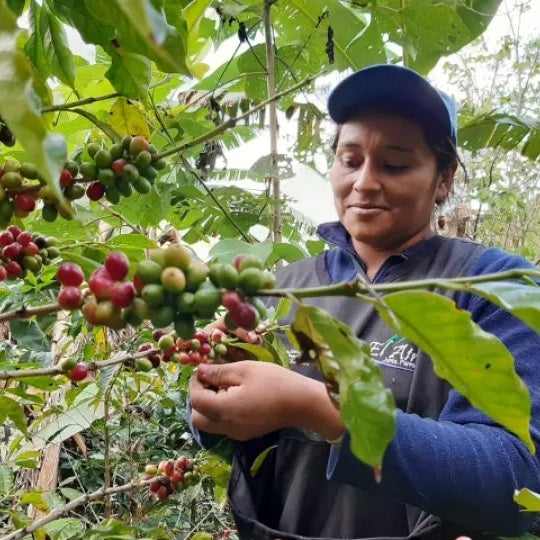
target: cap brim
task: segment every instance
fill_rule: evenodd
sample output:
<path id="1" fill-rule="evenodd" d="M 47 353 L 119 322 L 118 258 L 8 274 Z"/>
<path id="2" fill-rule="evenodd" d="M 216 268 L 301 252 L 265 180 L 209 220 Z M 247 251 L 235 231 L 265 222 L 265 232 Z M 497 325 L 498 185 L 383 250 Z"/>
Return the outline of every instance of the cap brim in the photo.
<path id="1" fill-rule="evenodd" d="M 451 98 L 440 93 L 418 74 L 410 69 L 401 66 L 387 65 L 378 65 L 363 69 L 351 75 L 338 84 L 330 94 L 328 100 L 328 111 L 331 118 L 338 124 L 343 124 L 365 109 L 375 107 L 386 108 L 405 113 L 410 112 L 415 119 L 425 115 L 426 122 L 430 120 L 437 122 L 442 130 L 450 136 L 455 139 L 455 132 L 450 115 L 455 113 L 455 107 Z"/>

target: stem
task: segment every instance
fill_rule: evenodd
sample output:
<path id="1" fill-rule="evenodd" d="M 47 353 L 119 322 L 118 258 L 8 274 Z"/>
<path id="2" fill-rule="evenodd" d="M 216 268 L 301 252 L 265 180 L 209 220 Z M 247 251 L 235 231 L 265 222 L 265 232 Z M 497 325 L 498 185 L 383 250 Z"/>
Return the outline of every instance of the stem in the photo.
<path id="1" fill-rule="evenodd" d="M 439 279 L 417 280 L 398 283 L 376 284 L 368 286 L 357 280 L 339 283 L 334 285 L 300 289 L 267 289 L 258 291 L 257 296 L 274 296 L 283 297 L 308 298 L 330 296 L 348 296 L 352 297 L 358 294 L 375 293 L 389 293 L 417 289 L 425 289 L 440 288 L 454 290 L 467 290 L 468 286 L 478 283 L 516 279 L 524 279 L 528 277 L 540 279 L 540 271 L 531 269 L 515 269 L 497 273 L 487 274 L 480 276 L 465 277 L 449 279 Z"/>
<path id="2" fill-rule="evenodd" d="M 133 232 L 139 234 L 144 234 L 144 230 L 137 226 L 133 224 L 124 216 L 120 213 L 113 209 L 113 208 L 106 205 L 102 202 L 99 202 L 100 206 L 111 214 L 117 218 L 125 225 L 132 229 Z"/>
<path id="3" fill-rule="evenodd" d="M 274 101 L 276 101 L 312 82 L 325 72 L 322 71 L 314 75 L 308 76 L 297 84 L 284 91 L 275 94 L 273 98 L 265 100 L 236 118 L 230 119 L 205 134 L 190 141 L 157 154 L 153 156 L 153 161 L 158 160 L 171 155 L 182 152 L 206 141 L 215 138 L 228 129 L 235 126 L 238 122 L 248 117 Z"/>
<path id="4" fill-rule="evenodd" d="M 277 167 L 277 108 L 275 98 L 276 93 L 275 78 L 275 59 L 271 20 L 271 0 L 265 0 L 263 15 L 265 34 L 266 53 L 267 63 L 266 67 L 267 73 L 267 87 L 268 99 L 272 100 L 269 104 L 270 148 L 271 164 L 274 169 Z M 282 229 L 281 209 L 278 202 L 280 199 L 280 183 L 278 175 L 272 175 L 267 178 L 270 181 L 271 187 L 272 198 L 274 202 L 270 207 L 271 213 L 271 229 L 273 242 L 281 242 L 282 238 L 281 227 Z"/>
<path id="5" fill-rule="evenodd" d="M 63 104 L 44 107 L 41 109 L 41 113 L 48 113 L 53 112 L 64 111 L 72 109 L 72 108 L 82 106 L 96 102 L 121 97 L 120 93 L 113 93 L 98 97 L 92 97 L 86 98 L 81 100 Z"/>
<path id="6" fill-rule="evenodd" d="M 96 500 L 101 500 L 108 496 L 130 491 L 137 488 L 147 486 L 153 481 L 154 478 L 134 482 L 130 482 L 126 484 L 106 489 L 102 488 L 89 494 L 86 494 L 64 505 L 57 508 L 42 518 L 1 538 L 0 540 L 14 540 L 23 538 L 29 534 L 39 529 L 45 525 L 57 519 L 68 512 L 80 506 L 85 505 Z"/>
<path id="7" fill-rule="evenodd" d="M 161 351 L 157 349 L 152 349 L 129 354 L 127 354 L 107 360 L 89 362 L 86 364 L 89 370 L 97 370 L 106 368 L 111 366 L 128 362 L 128 361 L 149 356 L 153 354 L 160 353 Z M 18 379 L 32 377 L 63 374 L 65 373 L 58 367 L 53 368 L 45 368 L 22 370 L 0 371 L 0 380 Z"/>
<path id="8" fill-rule="evenodd" d="M 11 311 L 0 314 L 0 323 L 12 320 L 27 318 L 31 317 L 35 315 L 37 316 L 51 313 L 62 310 L 58 303 L 54 303 L 37 307 L 29 308 L 24 306 L 16 310 Z"/>

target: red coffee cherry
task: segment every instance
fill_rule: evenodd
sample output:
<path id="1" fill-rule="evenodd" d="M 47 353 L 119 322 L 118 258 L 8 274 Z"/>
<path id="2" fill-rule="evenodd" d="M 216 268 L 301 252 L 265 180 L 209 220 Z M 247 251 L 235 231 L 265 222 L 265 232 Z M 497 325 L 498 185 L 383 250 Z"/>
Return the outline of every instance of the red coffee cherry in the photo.
<path id="1" fill-rule="evenodd" d="M 129 282 L 118 282 L 120 283 L 115 283 L 111 289 L 111 296 L 110 294 L 111 301 L 115 307 L 122 308 L 130 307 L 133 302 L 135 295 L 135 291 L 132 284 Z"/>
<path id="2" fill-rule="evenodd" d="M 82 381 L 87 377 L 88 373 L 88 369 L 85 363 L 78 363 L 72 370 L 67 373 L 68 378 L 73 381 Z"/>
<path id="3" fill-rule="evenodd" d="M 104 265 L 113 280 L 119 281 L 123 281 L 127 275 L 129 271 L 129 261 L 127 257 L 124 253 L 120 252 L 112 252 L 107 255 Z"/>
<path id="4" fill-rule="evenodd" d="M 84 275 L 82 270 L 80 266 L 75 263 L 66 262 L 61 264 L 57 272 L 56 278 L 62 286 L 66 286 L 79 287 L 84 281 Z"/>
<path id="5" fill-rule="evenodd" d="M 73 310 L 77 309 L 81 306 L 83 298 L 81 288 L 70 286 L 62 288 L 58 296 L 58 303 L 62 309 L 67 310 Z"/>

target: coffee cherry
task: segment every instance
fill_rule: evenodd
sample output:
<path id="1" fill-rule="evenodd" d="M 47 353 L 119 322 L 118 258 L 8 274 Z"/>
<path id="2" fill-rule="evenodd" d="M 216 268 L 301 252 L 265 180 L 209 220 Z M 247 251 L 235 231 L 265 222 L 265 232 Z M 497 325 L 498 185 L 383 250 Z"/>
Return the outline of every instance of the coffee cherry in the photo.
<path id="1" fill-rule="evenodd" d="M 79 287 L 84 281 L 84 275 L 82 270 L 79 265 L 70 262 L 66 262 L 61 264 L 57 272 L 56 278 L 62 286 L 66 286 Z"/>
<path id="2" fill-rule="evenodd" d="M 33 238 L 31 233 L 26 231 L 20 234 L 17 239 L 17 242 L 20 244 L 24 247 L 25 246 L 29 243 L 33 241 Z"/>
<path id="3" fill-rule="evenodd" d="M 233 259 L 232 263 L 234 267 L 238 270 L 239 270 L 241 264 L 243 259 L 247 256 L 243 254 L 237 254 Z"/>
<path id="4" fill-rule="evenodd" d="M 89 199 L 93 201 L 97 201 L 102 198 L 105 194 L 105 186 L 97 181 L 90 184 L 86 190 L 86 194 Z"/>
<path id="5" fill-rule="evenodd" d="M 2 231 L 0 234 L 0 247 L 4 247 L 14 242 L 14 237 L 10 231 L 6 230 L 7 231 Z"/>
<path id="6" fill-rule="evenodd" d="M 130 142 L 129 149 L 131 155 L 136 156 L 143 151 L 147 151 L 149 147 L 149 143 L 144 137 L 140 136 L 134 136 Z"/>
<path id="7" fill-rule="evenodd" d="M 256 268 L 261 270 L 264 269 L 264 265 L 262 261 L 258 257 L 251 255 L 245 255 L 240 261 L 238 265 L 238 270 L 241 272 L 248 268 Z"/>
<path id="8" fill-rule="evenodd" d="M 8 277 L 13 279 L 22 277 L 24 272 L 21 266 L 18 262 L 14 261 L 11 261 L 5 265 L 5 269 Z"/>
<path id="9" fill-rule="evenodd" d="M 121 176 L 125 166 L 126 166 L 127 162 L 125 159 L 117 159 L 112 163 L 111 168 L 115 175 L 117 176 Z"/>
<path id="10" fill-rule="evenodd" d="M 230 312 L 236 311 L 238 309 L 242 302 L 237 292 L 235 291 L 227 291 L 223 293 L 221 300 L 222 305 Z"/>
<path id="11" fill-rule="evenodd" d="M 260 269 L 253 267 L 248 267 L 240 272 L 238 286 L 244 291 L 249 294 L 252 294 L 258 291 L 261 287 L 263 282 L 262 273 Z"/>
<path id="12" fill-rule="evenodd" d="M 191 464 L 189 460 L 189 459 L 184 456 L 182 456 L 176 460 L 175 465 L 176 468 L 181 470 L 184 471 L 190 468 Z"/>
<path id="13" fill-rule="evenodd" d="M 67 310 L 73 310 L 77 309 L 81 306 L 82 300 L 82 291 L 77 287 L 71 286 L 67 286 L 62 288 L 58 296 L 58 303 L 62 309 Z"/>
<path id="14" fill-rule="evenodd" d="M 160 486 L 157 492 L 156 493 L 158 499 L 161 500 L 165 500 L 169 495 L 169 489 L 165 486 Z"/>
<path id="15" fill-rule="evenodd" d="M 57 219 L 58 215 L 58 210 L 55 204 L 48 204 L 48 203 L 43 205 L 41 214 L 43 219 L 48 222 L 53 222 Z"/>
<path id="16" fill-rule="evenodd" d="M 2 256 L 7 259 L 17 259 L 21 255 L 22 251 L 22 246 L 16 241 L 6 246 L 2 250 Z"/>
<path id="17" fill-rule="evenodd" d="M 149 485 L 149 489 L 152 493 L 157 494 L 157 493 L 162 486 L 161 480 L 159 479 L 154 479 Z"/>
<path id="18" fill-rule="evenodd" d="M 220 343 L 225 335 L 221 330 L 217 329 L 215 329 L 212 333 L 211 337 L 211 341 L 214 343 Z"/>
<path id="19" fill-rule="evenodd" d="M 25 193 L 16 196 L 14 200 L 15 200 L 15 204 L 16 208 L 24 212 L 31 212 L 35 209 L 36 201 L 34 197 L 29 194 Z"/>
<path id="20" fill-rule="evenodd" d="M 171 245 L 165 250 L 164 255 L 166 266 L 172 266 L 178 268 L 184 272 L 186 272 L 190 268 L 191 262 L 191 252 L 186 248 L 182 246 L 178 245 Z"/>
<path id="21" fill-rule="evenodd" d="M 73 177 L 71 172 L 67 169 L 63 169 L 60 175 L 60 184 L 62 188 L 66 188 L 70 186 L 73 182 Z"/>
<path id="22" fill-rule="evenodd" d="M 181 483 L 183 481 L 184 475 L 182 471 L 177 469 L 172 472 L 172 473 L 170 477 L 171 481 L 175 484 Z"/>
<path id="23" fill-rule="evenodd" d="M 85 363 L 78 363 L 72 370 L 67 373 L 68 378 L 73 381 L 82 381 L 87 377 L 88 373 L 88 369 Z"/>
<path id="24" fill-rule="evenodd" d="M 178 268 L 174 267 L 167 267 L 162 271 L 161 278 L 161 282 L 167 291 L 174 293 L 178 293 L 184 290 L 186 283 L 186 279 L 183 271 Z"/>
<path id="25" fill-rule="evenodd" d="M 166 476 L 170 476 L 172 473 L 174 469 L 174 462 L 171 460 L 164 460 L 159 463 L 158 468 L 158 472 L 165 474 Z"/>
<path id="26" fill-rule="evenodd" d="M 257 327 L 259 320 L 257 311 L 247 302 L 242 302 L 238 309 L 230 312 L 231 319 L 239 326 L 247 330 L 251 330 Z"/>
<path id="27" fill-rule="evenodd" d="M 137 358 L 135 362 L 135 368 L 137 371 L 146 372 L 150 371 L 154 367 L 151 361 L 147 358 Z"/>
<path id="28" fill-rule="evenodd" d="M 133 284 L 137 294 L 141 295 L 140 294 L 145 285 L 146 285 L 140 277 L 139 277 L 136 273 L 133 279 Z"/>
<path id="29" fill-rule="evenodd" d="M 146 284 L 161 284 L 161 276 L 163 269 L 159 264 L 151 260 L 146 259 L 140 262 L 137 268 L 136 273 L 142 281 Z"/>
<path id="30" fill-rule="evenodd" d="M 154 476 L 158 474 L 158 469 L 156 465 L 152 464 L 147 464 L 145 467 L 145 473 L 150 476 Z"/>
<path id="31" fill-rule="evenodd" d="M 134 299 L 135 293 L 133 286 L 130 282 L 120 282 L 114 284 L 111 289 L 110 297 L 112 302 L 115 307 L 120 308 L 126 308 L 132 305 Z"/>
<path id="32" fill-rule="evenodd" d="M 158 348 L 163 351 L 166 351 L 174 347 L 176 351 L 175 345 L 175 341 L 172 335 L 168 334 L 161 336 L 158 341 Z"/>
<path id="33" fill-rule="evenodd" d="M 20 228 L 18 226 L 14 225 L 9 225 L 11 226 L 7 227 L 7 231 L 8 231 L 12 234 L 14 239 L 16 240 L 21 232 L 22 232 Z"/>
<path id="34" fill-rule="evenodd" d="M 4 266 L 0 266 L 0 281 L 4 281 L 7 277 L 7 272 Z"/>
<path id="35" fill-rule="evenodd" d="M 111 290 L 114 284 L 114 282 L 112 278 L 106 269 L 107 268 L 101 267 L 94 271 L 91 276 L 88 282 L 89 288 L 94 294 L 98 300 L 101 300 L 110 298 Z"/>
<path id="36" fill-rule="evenodd" d="M 68 372 L 72 370 L 76 367 L 77 363 L 77 360 L 73 357 L 69 358 L 65 358 L 59 365 L 59 368 L 64 372 Z"/>
<path id="37" fill-rule="evenodd" d="M 123 281 L 127 275 L 129 271 L 129 261 L 127 257 L 124 253 L 120 252 L 111 252 L 106 257 L 104 265 L 113 280 Z"/>
<path id="38" fill-rule="evenodd" d="M 93 298 L 91 298 L 86 300 L 85 304 L 82 306 L 81 310 L 83 315 L 88 322 L 89 323 L 94 326 L 98 325 L 99 323 L 96 316 L 97 304 L 96 300 Z"/>

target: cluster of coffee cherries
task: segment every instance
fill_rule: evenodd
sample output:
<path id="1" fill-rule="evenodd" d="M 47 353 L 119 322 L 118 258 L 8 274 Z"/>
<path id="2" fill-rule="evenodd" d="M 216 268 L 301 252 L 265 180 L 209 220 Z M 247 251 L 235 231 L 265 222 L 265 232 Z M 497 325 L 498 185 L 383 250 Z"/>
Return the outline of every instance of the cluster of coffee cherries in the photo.
<path id="1" fill-rule="evenodd" d="M 58 239 L 51 237 L 46 238 L 38 234 L 25 231 L 14 225 L 10 225 L 7 229 L 0 231 L 0 247 L 1 251 L 0 260 L 0 282 L 10 277 L 10 279 L 23 278 L 27 271 L 38 274 L 43 265 L 49 264 L 60 256 L 60 252 L 58 248 Z"/>
<path id="2" fill-rule="evenodd" d="M 79 169 L 83 179 L 91 182 L 86 190 L 86 194 L 89 199 L 96 201 L 105 196 L 107 200 L 113 204 L 117 204 L 122 197 L 128 197 L 134 193 L 146 194 L 151 190 L 159 171 L 167 165 L 163 159 L 155 159 L 157 148 L 149 143 L 147 139 L 141 136 L 128 136 L 123 137 L 121 142 L 115 143 L 107 148 L 98 143 L 90 143 L 86 148 L 86 152 L 91 160 L 82 162 Z"/>
<path id="3" fill-rule="evenodd" d="M 64 262 L 59 266 L 56 276 L 57 281 L 60 283 L 61 287 L 58 297 L 58 303 L 62 309 L 69 310 L 74 310 L 80 308 L 83 298 L 83 293 L 80 287 L 83 283 L 85 279 L 83 272 L 79 265 L 69 262 Z"/>
<path id="4" fill-rule="evenodd" d="M 162 500 L 167 498 L 171 495 L 199 482 L 201 478 L 196 466 L 186 456 L 182 456 L 175 460 L 164 460 L 160 462 L 158 466 L 150 464 L 146 465 L 145 470 L 145 474 L 147 478 L 155 477 L 149 485 L 149 490 L 157 499 Z"/>

